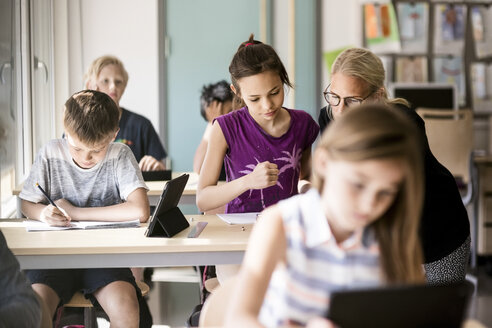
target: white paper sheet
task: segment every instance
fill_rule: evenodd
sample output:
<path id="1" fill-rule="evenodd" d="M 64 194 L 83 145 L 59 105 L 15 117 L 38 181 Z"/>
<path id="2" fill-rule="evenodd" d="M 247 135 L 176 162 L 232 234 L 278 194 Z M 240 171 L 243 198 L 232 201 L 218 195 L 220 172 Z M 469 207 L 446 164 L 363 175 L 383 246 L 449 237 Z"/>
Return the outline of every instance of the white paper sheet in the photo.
<path id="1" fill-rule="evenodd" d="M 252 212 L 250 213 L 236 213 L 222 214 L 218 214 L 216 215 L 220 218 L 225 222 L 229 224 L 254 224 L 259 214 L 259 212 Z"/>
<path id="2" fill-rule="evenodd" d="M 65 230 L 88 229 L 105 229 L 114 228 L 137 227 L 140 225 L 140 221 L 137 219 L 129 221 L 114 222 L 104 221 L 72 221 L 71 226 L 65 227 L 51 226 L 44 222 L 39 221 L 35 220 L 24 220 L 23 223 L 27 231 L 52 231 Z"/>

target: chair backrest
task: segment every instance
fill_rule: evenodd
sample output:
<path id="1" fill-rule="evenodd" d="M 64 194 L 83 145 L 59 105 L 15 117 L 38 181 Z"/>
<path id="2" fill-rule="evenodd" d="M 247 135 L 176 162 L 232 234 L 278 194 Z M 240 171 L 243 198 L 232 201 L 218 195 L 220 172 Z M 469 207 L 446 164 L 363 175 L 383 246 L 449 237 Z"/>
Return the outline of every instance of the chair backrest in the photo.
<path id="1" fill-rule="evenodd" d="M 470 163 L 469 159 L 474 147 L 473 132 L 473 111 L 469 109 L 454 110 L 438 109 L 417 108 L 416 111 L 423 119 L 425 123 L 427 137 L 429 142 L 430 149 L 439 162 L 445 166 L 455 177 L 461 177 L 464 183 L 468 183 L 470 178 Z"/>
<path id="2" fill-rule="evenodd" d="M 199 327 L 218 327 L 223 326 L 226 313 L 227 313 L 227 305 L 228 305 L 237 279 L 234 277 L 227 280 L 213 291 L 208 297 L 202 308 L 200 315 L 199 322 Z"/>

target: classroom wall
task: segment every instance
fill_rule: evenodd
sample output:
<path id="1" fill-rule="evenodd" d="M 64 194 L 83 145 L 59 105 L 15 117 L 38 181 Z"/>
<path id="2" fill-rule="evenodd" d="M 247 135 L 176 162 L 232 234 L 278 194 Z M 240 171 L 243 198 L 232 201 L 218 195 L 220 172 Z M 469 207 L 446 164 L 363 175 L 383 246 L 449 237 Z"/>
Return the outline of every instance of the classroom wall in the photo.
<path id="1" fill-rule="evenodd" d="M 81 4 L 82 42 L 83 46 L 82 57 L 84 71 L 95 57 L 107 54 L 114 54 L 122 60 L 129 75 L 129 81 L 125 93 L 120 101 L 120 105 L 145 116 L 151 120 L 156 128 L 159 117 L 158 106 L 158 91 L 157 14 L 157 0 L 138 1 L 132 0 L 82 0 Z"/>
<path id="2" fill-rule="evenodd" d="M 63 103 L 69 95 L 83 88 L 83 76 L 88 66 L 96 57 L 107 54 L 113 54 L 120 58 L 129 74 L 129 81 L 125 92 L 120 102 L 121 106 L 143 115 L 150 119 L 158 131 L 159 114 L 158 77 L 157 0 L 136 1 L 132 0 L 69 0 L 54 0 L 55 21 L 54 28 L 55 40 L 56 100 L 55 104 L 60 121 Z M 61 129 L 61 125 L 57 125 L 57 130 Z"/>
<path id="3" fill-rule="evenodd" d="M 362 0 L 347 0 L 341 1 L 321 0 L 321 49 L 322 53 L 335 50 L 346 47 L 362 46 Z M 322 74 L 321 80 L 323 89 L 329 84 L 329 72 L 323 56 L 320 57 L 321 62 Z M 323 106 L 327 103 L 323 100 Z"/>
<path id="4" fill-rule="evenodd" d="M 290 108 L 302 109 L 316 117 L 319 105 L 318 96 L 319 88 L 317 78 L 319 65 L 316 60 L 318 51 L 317 42 L 318 35 L 317 16 L 316 12 L 318 0 L 291 1 L 281 0 L 272 0 L 272 14 L 270 18 L 272 21 L 273 37 L 272 44 L 287 70 L 290 78 L 294 85 L 294 89 L 288 91 L 283 105 Z M 290 28 L 291 19 L 295 20 L 295 28 Z M 290 10 L 294 10 L 295 14 L 294 17 L 290 17 Z M 294 42 L 294 49 L 290 52 L 291 42 Z M 292 72 L 291 65 L 296 68 Z"/>
<path id="5" fill-rule="evenodd" d="M 167 146 L 173 161 L 173 169 L 185 171 L 191 170 L 194 150 L 201 137 L 205 124 L 198 113 L 198 98 L 201 84 L 222 77 L 222 73 L 214 78 L 214 74 L 208 73 L 209 79 L 200 80 L 184 94 L 176 94 L 174 99 L 181 99 L 178 106 L 170 100 L 174 85 L 169 80 L 166 89 L 167 103 L 159 103 L 158 11 L 157 0 L 136 1 L 132 0 L 72 0 L 68 2 L 64 0 L 54 0 L 55 8 L 55 65 L 60 66 L 56 71 L 56 104 L 58 112 L 57 121 L 61 121 L 61 107 L 69 95 L 83 87 L 83 74 L 92 60 L 98 56 L 105 54 L 114 54 L 122 59 L 130 76 L 129 84 L 121 101 L 122 106 L 145 116 L 151 120 Z M 295 1 L 273 0 L 266 2 L 271 10 L 268 17 L 271 30 L 272 43 L 287 68 L 292 60 L 288 51 L 291 29 L 289 29 L 289 10 L 294 4 L 296 25 L 295 32 L 295 101 L 290 103 L 287 96 L 285 106 L 307 110 L 315 118 L 321 102 L 319 82 L 316 77 L 319 73 L 317 39 L 316 10 L 320 2 L 331 3 L 331 1 L 313 0 Z M 181 118 L 174 117 L 173 108 L 184 108 L 191 111 L 192 106 L 194 115 L 188 114 Z M 248 21 L 252 27 L 240 31 L 242 36 L 250 32 L 258 32 L 259 25 L 257 19 Z M 234 27 L 221 30 L 216 37 L 219 41 L 222 33 L 237 33 L 239 24 L 225 24 Z M 192 129 L 182 128 L 180 124 L 172 123 L 177 120 L 185 119 Z M 230 12 L 213 12 L 219 17 L 235 17 Z M 187 23 L 183 28 L 196 32 L 196 25 Z M 228 52 L 223 61 L 227 66 L 234 50 Z M 168 131 L 159 131 L 159 124 L 163 120 Z M 175 52 L 176 40 L 171 40 L 170 53 Z M 258 3 L 252 2 L 249 7 L 256 7 L 255 12 L 259 13 Z M 165 1 L 170 10 L 174 2 Z M 202 67 L 207 73 L 214 67 Z M 183 139 L 182 134 L 186 130 L 187 138 Z M 61 130 L 61 124 L 57 123 L 57 130 Z M 226 69 L 223 78 L 229 77 Z M 217 19 L 219 25 L 221 20 Z"/>

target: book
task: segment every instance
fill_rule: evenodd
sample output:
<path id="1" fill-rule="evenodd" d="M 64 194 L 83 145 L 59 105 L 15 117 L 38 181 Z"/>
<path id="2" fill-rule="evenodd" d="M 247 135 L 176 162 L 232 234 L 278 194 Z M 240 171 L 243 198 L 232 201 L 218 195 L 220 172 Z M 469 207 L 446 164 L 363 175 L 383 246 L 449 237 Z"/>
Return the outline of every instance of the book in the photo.
<path id="1" fill-rule="evenodd" d="M 257 212 L 252 212 L 250 213 L 235 213 L 221 214 L 217 214 L 217 216 L 225 222 L 229 224 L 253 224 L 257 221 L 257 217 L 261 214 Z"/>
<path id="2" fill-rule="evenodd" d="M 57 226 L 51 226 L 45 222 L 34 220 L 28 219 L 23 221 L 24 226 L 28 232 L 33 231 L 53 231 L 85 229 L 109 229 L 116 228 L 139 227 L 140 223 L 139 219 L 132 220 L 128 221 L 120 221 L 116 222 L 108 221 L 72 221 L 70 226 L 65 226 L 61 227 Z"/>

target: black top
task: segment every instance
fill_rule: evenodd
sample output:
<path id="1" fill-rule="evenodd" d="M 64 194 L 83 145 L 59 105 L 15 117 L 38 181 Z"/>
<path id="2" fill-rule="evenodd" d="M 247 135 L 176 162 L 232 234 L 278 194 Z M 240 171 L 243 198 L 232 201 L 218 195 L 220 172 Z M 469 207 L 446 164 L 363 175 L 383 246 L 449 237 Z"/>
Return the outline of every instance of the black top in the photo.
<path id="1" fill-rule="evenodd" d="M 425 193 L 423 210 L 420 231 L 423 247 L 425 263 L 433 262 L 447 256 L 463 244 L 470 234 L 470 227 L 467 213 L 462 201 L 455 179 L 448 169 L 438 162 L 430 150 L 425 130 L 425 124 L 421 117 L 414 111 L 403 105 L 396 105 L 395 107 L 404 111 L 413 122 L 415 122 L 422 135 L 424 155 L 425 185 Z M 331 121 L 328 117 L 326 107 L 321 109 L 318 120 L 320 127 L 321 133 Z"/>
<path id="2" fill-rule="evenodd" d="M 122 142 L 129 146 L 136 158 L 137 162 L 140 162 L 141 158 L 146 155 L 149 155 L 160 161 L 164 159 L 167 155 L 166 151 L 162 145 L 159 137 L 150 121 L 143 116 L 125 109 L 121 107 L 122 113 L 119 124 L 120 129 L 116 137 L 115 142 Z"/>

